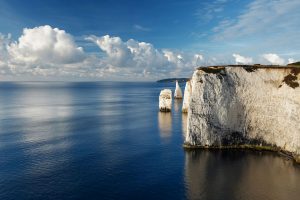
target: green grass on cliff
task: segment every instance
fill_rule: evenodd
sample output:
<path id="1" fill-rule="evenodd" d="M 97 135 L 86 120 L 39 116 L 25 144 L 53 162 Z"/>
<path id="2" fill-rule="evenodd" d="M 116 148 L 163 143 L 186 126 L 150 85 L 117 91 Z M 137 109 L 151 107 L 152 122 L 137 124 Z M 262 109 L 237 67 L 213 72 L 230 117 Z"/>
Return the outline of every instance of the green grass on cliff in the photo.
<path id="1" fill-rule="evenodd" d="M 296 62 L 288 64 L 289 65 L 295 65 L 300 66 L 300 61 L 299 61 L 297 62 Z"/>

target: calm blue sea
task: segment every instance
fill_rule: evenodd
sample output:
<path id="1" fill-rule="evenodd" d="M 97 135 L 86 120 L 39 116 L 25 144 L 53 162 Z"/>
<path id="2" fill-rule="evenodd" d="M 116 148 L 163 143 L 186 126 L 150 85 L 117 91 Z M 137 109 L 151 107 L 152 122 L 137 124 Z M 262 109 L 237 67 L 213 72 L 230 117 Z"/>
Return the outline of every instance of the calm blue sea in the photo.
<path id="1" fill-rule="evenodd" d="M 168 114 L 158 112 L 158 96 L 161 89 L 166 87 L 174 89 L 174 84 L 158 83 L 128 83 L 106 82 L 78 83 L 52 82 L 1 82 L 0 87 L 0 200 L 15 199 L 175 199 L 280 199 L 293 200 L 300 199 L 300 167 L 290 160 L 276 154 L 267 152 L 229 150 L 219 151 L 185 151 L 182 147 L 185 132 L 186 116 L 180 113 L 182 101 L 174 101 L 173 112 Z"/>

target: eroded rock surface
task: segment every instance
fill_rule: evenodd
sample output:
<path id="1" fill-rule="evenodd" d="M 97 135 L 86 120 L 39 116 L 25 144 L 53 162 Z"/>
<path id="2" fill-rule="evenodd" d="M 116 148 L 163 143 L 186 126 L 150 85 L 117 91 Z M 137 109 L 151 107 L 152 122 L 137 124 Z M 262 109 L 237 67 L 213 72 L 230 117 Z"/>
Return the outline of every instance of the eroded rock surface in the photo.
<path id="1" fill-rule="evenodd" d="M 192 79 L 192 93 L 188 112 L 187 133 L 185 141 L 185 147 L 214 147 L 218 148 L 227 147 L 239 147 L 260 148 L 274 150 L 278 150 L 290 153 L 297 161 L 300 161 L 300 89 L 299 85 L 300 73 L 300 68 L 295 67 L 263 66 L 218 66 L 212 67 L 200 68 L 194 72 Z"/>

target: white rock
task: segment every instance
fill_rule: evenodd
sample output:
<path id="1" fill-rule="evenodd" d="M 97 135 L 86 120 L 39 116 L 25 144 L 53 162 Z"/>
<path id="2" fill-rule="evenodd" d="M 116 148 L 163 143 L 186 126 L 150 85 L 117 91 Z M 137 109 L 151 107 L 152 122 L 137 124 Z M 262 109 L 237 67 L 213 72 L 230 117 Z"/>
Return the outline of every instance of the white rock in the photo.
<path id="1" fill-rule="evenodd" d="M 182 91 L 179 85 L 177 79 L 176 82 L 176 86 L 174 94 L 174 98 L 178 99 L 182 99 Z"/>
<path id="2" fill-rule="evenodd" d="M 169 89 L 165 89 L 160 92 L 159 101 L 159 110 L 163 112 L 170 112 L 172 109 L 172 91 Z"/>
<path id="3" fill-rule="evenodd" d="M 184 95 L 183 101 L 182 110 L 183 113 L 187 113 L 188 111 L 190 99 L 192 91 L 192 87 L 190 81 L 187 81 L 185 86 Z"/>
<path id="4" fill-rule="evenodd" d="M 299 85 L 300 73 L 300 69 L 283 67 L 281 68 L 261 66 L 254 68 L 232 67 L 207 68 L 200 69 L 194 72 L 192 79 L 192 95 L 188 112 L 187 133 L 185 141 L 186 146 L 213 147 L 236 146 L 244 145 L 250 147 L 260 146 L 269 147 L 276 150 L 283 150 L 292 153 L 295 159 L 300 162 L 300 89 Z"/>

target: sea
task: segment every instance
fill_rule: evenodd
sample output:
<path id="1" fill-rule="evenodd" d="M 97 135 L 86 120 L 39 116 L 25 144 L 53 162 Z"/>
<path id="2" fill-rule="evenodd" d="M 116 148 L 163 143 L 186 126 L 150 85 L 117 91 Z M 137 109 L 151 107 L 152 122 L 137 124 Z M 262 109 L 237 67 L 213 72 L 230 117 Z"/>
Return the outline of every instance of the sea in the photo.
<path id="1" fill-rule="evenodd" d="M 0 200 L 77 199 L 147 199 L 151 200 L 164 199 L 182 199 L 259 200 L 263 199 L 278 200 L 300 200 L 300 165 L 288 158 L 273 152 L 242 150 L 186 150 L 182 147 L 186 131 L 187 115 L 181 113 L 182 100 L 173 101 L 173 108 L 171 113 L 160 113 L 158 107 L 158 98 L 161 89 L 169 88 L 174 91 L 175 83 L 137 82 L 0 82 Z"/>

